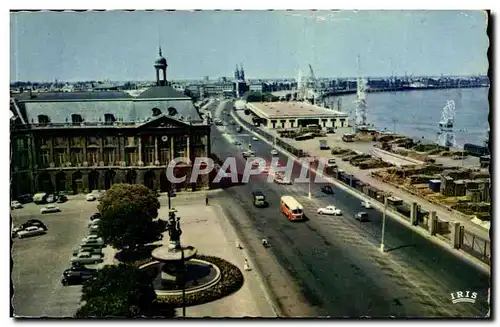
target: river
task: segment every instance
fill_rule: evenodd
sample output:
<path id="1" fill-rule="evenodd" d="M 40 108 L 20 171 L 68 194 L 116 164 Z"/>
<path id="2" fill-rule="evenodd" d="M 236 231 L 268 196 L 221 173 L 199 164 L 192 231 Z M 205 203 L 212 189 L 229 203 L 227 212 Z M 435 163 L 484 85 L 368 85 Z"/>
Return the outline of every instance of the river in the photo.
<path id="1" fill-rule="evenodd" d="M 441 119 L 441 112 L 448 100 L 454 100 L 456 114 L 454 130 L 456 146 L 461 148 L 465 142 L 482 145 L 486 138 L 489 125 L 488 119 L 489 109 L 488 92 L 490 88 L 466 88 L 462 89 L 452 89 L 430 90 L 398 92 L 367 93 L 367 117 L 368 123 L 373 124 L 379 129 L 396 130 L 397 133 L 433 141 L 438 141 L 438 124 Z M 350 114 L 351 119 L 354 118 L 356 103 L 356 94 L 341 96 L 341 110 Z M 336 100 L 331 98 L 326 98 L 327 103 L 334 103 L 337 108 Z"/>

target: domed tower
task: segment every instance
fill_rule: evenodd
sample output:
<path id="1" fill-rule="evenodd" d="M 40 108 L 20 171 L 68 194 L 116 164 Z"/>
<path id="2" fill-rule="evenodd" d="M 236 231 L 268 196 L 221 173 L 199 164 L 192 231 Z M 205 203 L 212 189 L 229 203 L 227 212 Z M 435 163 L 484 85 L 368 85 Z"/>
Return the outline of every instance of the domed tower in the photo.
<path id="1" fill-rule="evenodd" d="M 166 74 L 167 66 L 167 61 L 162 55 L 161 47 L 159 47 L 159 56 L 155 61 L 154 68 L 155 66 L 156 74 L 156 85 L 159 86 L 166 86 L 167 84 Z M 162 72 L 162 79 L 160 79 L 160 69 Z"/>

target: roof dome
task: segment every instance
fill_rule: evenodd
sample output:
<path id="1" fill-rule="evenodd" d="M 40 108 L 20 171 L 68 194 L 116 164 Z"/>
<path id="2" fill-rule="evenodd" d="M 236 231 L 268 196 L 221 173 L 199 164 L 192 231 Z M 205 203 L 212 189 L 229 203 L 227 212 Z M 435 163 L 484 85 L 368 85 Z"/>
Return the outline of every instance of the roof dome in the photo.
<path id="1" fill-rule="evenodd" d="M 167 65 L 167 61 L 162 55 L 161 48 L 160 46 L 159 52 L 159 56 L 155 61 L 155 67 L 166 67 Z"/>

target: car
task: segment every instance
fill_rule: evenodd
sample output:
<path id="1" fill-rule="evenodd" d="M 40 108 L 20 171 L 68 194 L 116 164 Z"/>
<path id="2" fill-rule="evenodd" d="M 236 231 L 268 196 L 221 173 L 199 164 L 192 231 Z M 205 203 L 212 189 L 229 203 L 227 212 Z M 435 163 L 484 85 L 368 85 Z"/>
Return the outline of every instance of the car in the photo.
<path id="1" fill-rule="evenodd" d="M 95 194 L 91 193 L 90 193 L 86 195 L 86 201 L 90 201 L 89 202 L 97 200 L 96 199 L 96 198 Z"/>
<path id="2" fill-rule="evenodd" d="M 79 253 L 85 252 L 89 252 L 90 254 L 94 254 L 103 256 L 102 250 L 103 249 L 99 247 L 85 246 L 79 246 L 75 248 L 74 248 L 72 252 L 73 256 L 78 256 Z"/>
<path id="3" fill-rule="evenodd" d="M 62 285 L 66 286 L 71 285 L 79 285 L 84 283 L 84 282 L 93 278 L 96 276 L 97 271 L 93 270 L 75 270 L 67 269 L 63 274 L 62 280 L 61 281 Z"/>
<path id="4" fill-rule="evenodd" d="M 99 225 L 100 220 L 101 219 L 97 218 L 93 220 L 91 220 L 88 224 L 89 229 L 91 226 L 95 226 Z"/>
<path id="5" fill-rule="evenodd" d="M 272 156 L 278 156 L 278 154 L 279 154 L 277 150 L 273 149 L 274 150 L 270 150 L 272 151 L 270 152 Z"/>
<path id="6" fill-rule="evenodd" d="M 68 199 L 66 195 L 60 194 L 62 195 L 59 195 L 57 199 L 57 203 L 63 203 L 68 201 Z"/>
<path id="7" fill-rule="evenodd" d="M 89 264 L 103 263 L 102 255 L 92 254 L 89 252 L 81 252 L 76 256 L 72 258 L 71 259 L 71 263 L 78 263 L 82 265 Z"/>
<path id="8" fill-rule="evenodd" d="M 18 209 L 23 208 L 23 204 L 18 201 L 11 201 L 11 205 L 10 203 L 11 209 Z"/>
<path id="9" fill-rule="evenodd" d="M 254 152 L 249 150 L 250 151 L 246 151 L 242 152 L 242 156 L 245 158 L 254 157 L 255 155 L 255 153 Z"/>
<path id="10" fill-rule="evenodd" d="M 88 268 L 84 266 L 76 264 L 74 265 L 73 265 L 69 268 L 63 271 L 63 276 L 70 274 L 72 272 L 84 272 L 95 273 L 99 270 L 96 269 Z"/>
<path id="11" fill-rule="evenodd" d="M 26 194 L 19 196 L 16 200 L 22 204 L 30 203 L 33 202 L 33 198 L 32 195 L 28 194 Z"/>
<path id="12" fill-rule="evenodd" d="M 82 242 L 85 243 L 88 241 L 98 240 L 102 241 L 102 237 L 101 239 L 98 235 L 94 234 L 92 234 L 82 239 Z"/>
<path id="13" fill-rule="evenodd" d="M 46 231 L 48 230 L 45 224 L 41 221 L 37 219 L 31 219 L 17 227 L 14 227 L 12 230 L 12 235 L 11 235 L 13 238 L 16 237 L 18 232 L 24 230 L 29 227 L 35 226 L 36 227 L 42 228 L 45 232 Z"/>
<path id="14" fill-rule="evenodd" d="M 254 191 L 253 193 L 252 191 L 253 202 L 254 206 L 259 208 L 263 207 L 267 207 L 269 204 L 266 199 L 264 194 L 260 191 Z"/>
<path id="15" fill-rule="evenodd" d="M 328 185 L 321 187 L 321 192 L 325 193 L 326 194 L 334 194 L 332 187 Z"/>
<path id="16" fill-rule="evenodd" d="M 43 214 L 50 213 L 61 212 L 60 208 L 54 205 L 48 205 L 41 209 L 40 208 L 40 213 Z"/>
<path id="17" fill-rule="evenodd" d="M 337 216 L 338 215 L 342 215 L 342 211 L 334 206 L 328 206 L 324 208 L 319 208 L 317 211 L 318 214 L 323 215 L 321 214 L 329 215 L 333 215 Z"/>
<path id="18" fill-rule="evenodd" d="M 53 203 L 57 201 L 57 195 L 53 194 L 49 194 L 46 198 L 45 202 L 46 201 L 48 203 Z"/>
<path id="19" fill-rule="evenodd" d="M 371 202 L 367 201 L 362 201 L 361 204 L 361 206 L 367 209 L 371 209 L 372 207 L 372 206 Z"/>
<path id="20" fill-rule="evenodd" d="M 236 140 L 235 142 L 234 140 L 234 145 L 238 146 L 241 145 L 241 142 Z"/>
<path id="21" fill-rule="evenodd" d="M 258 141 L 258 138 L 255 136 L 253 136 L 252 139 L 254 141 Z"/>
<path id="22" fill-rule="evenodd" d="M 369 215 L 365 212 L 359 212 L 355 215 L 355 219 L 361 222 L 369 221 L 368 216 Z"/>
<path id="23" fill-rule="evenodd" d="M 17 232 L 17 236 L 21 239 L 27 237 L 45 234 L 46 232 L 43 228 L 35 226 L 31 226 Z"/>
<path id="24" fill-rule="evenodd" d="M 91 247 L 103 247 L 104 245 L 104 243 L 102 239 L 97 239 L 93 240 L 85 240 L 79 245 L 82 247 L 88 246 Z"/>
<path id="25" fill-rule="evenodd" d="M 92 221 L 96 219 L 100 219 L 102 216 L 103 215 L 99 212 L 95 213 L 90 216 L 90 220 Z"/>
<path id="26" fill-rule="evenodd" d="M 99 230 L 99 226 L 97 223 L 96 225 L 92 225 L 88 227 L 89 231 L 90 232 L 92 233 L 100 231 Z"/>
<path id="27" fill-rule="evenodd" d="M 275 183 L 285 185 L 291 185 L 293 184 L 290 178 L 286 178 L 283 176 L 277 175 L 279 176 L 275 176 L 274 181 Z"/>

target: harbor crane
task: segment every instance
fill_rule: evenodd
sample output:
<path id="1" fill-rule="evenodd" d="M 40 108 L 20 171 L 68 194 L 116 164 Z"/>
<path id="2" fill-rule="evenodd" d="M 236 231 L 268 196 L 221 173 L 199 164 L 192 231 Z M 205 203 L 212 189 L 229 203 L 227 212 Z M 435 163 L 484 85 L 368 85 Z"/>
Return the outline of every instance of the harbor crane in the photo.
<path id="1" fill-rule="evenodd" d="M 454 125 L 456 116 L 455 106 L 455 102 L 452 100 L 448 100 L 442 110 L 441 115 L 441 119 L 439 123 L 438 138 L 438 143 L 442 145 L 442 146 L 453 147 L 456 145 L 455 134 L 453 130 Z"/>

